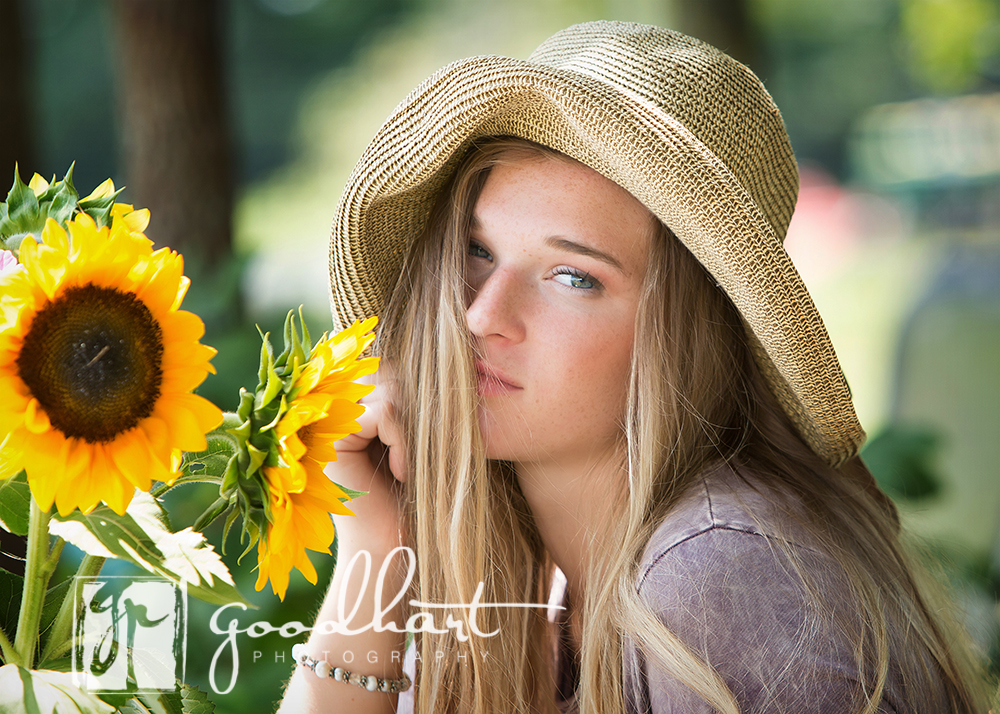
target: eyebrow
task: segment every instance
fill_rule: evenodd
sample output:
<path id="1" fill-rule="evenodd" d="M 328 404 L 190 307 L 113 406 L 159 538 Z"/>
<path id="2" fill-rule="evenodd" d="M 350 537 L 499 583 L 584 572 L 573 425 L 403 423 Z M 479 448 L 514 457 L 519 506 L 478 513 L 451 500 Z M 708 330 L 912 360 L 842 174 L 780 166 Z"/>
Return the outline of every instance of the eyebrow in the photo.
<path id="1" fill-rule="evenodd" d="M 612 256 L 608 254 L 585 245 L 557 236 L 550 236 L 545 239 L 545 243 L 550 247 L 597 260 L 614 268 L 624 274 L 628 273 L 619 261 Z M 481 225 L 477 217 L 473 214 L 470 227 L 473 230 L 481 230 Z"/>
<path id="2" fill-rule="evenodd" d="M 585 245 L 559 237 L 551 236 L 546 239 L 545 243 L 551 247 L 575 254 L 589 257 L 604 263 L 618 270 L 620 272 L 627 273 L 620 262 L 610 255 Z"/>

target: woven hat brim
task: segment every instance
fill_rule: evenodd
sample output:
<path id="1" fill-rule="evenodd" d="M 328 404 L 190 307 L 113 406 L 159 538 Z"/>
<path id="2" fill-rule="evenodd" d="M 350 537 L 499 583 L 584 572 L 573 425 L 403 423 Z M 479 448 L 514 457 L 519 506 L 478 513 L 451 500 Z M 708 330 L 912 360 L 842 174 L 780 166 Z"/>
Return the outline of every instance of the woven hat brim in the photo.
<path id="1" fill-rule="evenodd" d="M 823 322 L 800 277 L 769 222 L 729 169 L 689 130 L 653 104 L 577 72 L 504 57 L 489 56 L 466 59 L 443 68 L 409 94 L 375 136 L 358 163 L 342 196 L 333 230 L 330 260 L 332 309 L 342 324 L 381 312 L 385 298 L 397 281 L 408 244 L 424 230 L 433 202 L 473 139 L 498 135 L 518 136 L 548 146 L 581 161 L 632 193 L 675 233 L 730 297 L 746 323 L 753 353 L 776 397 L 812 449 L 830 464 L 837 465 L 856 453 L 866 437 L 853 409 L 850 392 Z"/>

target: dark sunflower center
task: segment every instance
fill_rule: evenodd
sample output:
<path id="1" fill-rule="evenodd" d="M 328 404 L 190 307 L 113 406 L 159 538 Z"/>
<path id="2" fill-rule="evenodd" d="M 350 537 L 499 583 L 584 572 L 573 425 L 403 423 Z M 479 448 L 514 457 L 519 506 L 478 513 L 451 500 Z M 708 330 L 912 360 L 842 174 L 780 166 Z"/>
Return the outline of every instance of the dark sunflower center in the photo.
<path id="1" fill-rule="evenodd" d="M 52 424 L 68 437 L 80 438 L 92 443 L 108 441 L 136 426 L 140 420 L 150 415 L 160 394 L 163 347 L 161 330 L 149 310 L 135 295 L 110 288 L 89 285 L 68 289 L 36 314 L 23 343 L 17 362 L 20 377 L 45 410 Z"/>

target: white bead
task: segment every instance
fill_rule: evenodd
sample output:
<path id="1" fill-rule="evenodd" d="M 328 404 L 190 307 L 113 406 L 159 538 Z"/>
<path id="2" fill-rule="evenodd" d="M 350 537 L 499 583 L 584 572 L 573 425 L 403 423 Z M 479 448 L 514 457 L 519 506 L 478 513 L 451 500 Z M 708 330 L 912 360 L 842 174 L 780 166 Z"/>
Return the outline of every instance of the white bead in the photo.
<path id="1" fill-rule="evenodd" d="M 303 644 L 300 643 L 293 645 L 291 652 L 294 662 L 301 662 L 302 657 L 305 653 L 305 649 Z"/>
<path id="2" fill-rule="evenodd" d="M 338 682 L 343 680 L 343 669 L 339 667 L 335 667 L 333 671 L 334 672 L 333 677 Z"/>
<path id="3" fill-rule="evenodd" d="M 378 682 L 376 677 L 372 676 L 367 677 L 366 687 L 367 691 L 374 692 L 378 687 Z"/>
<path id="4" fill-rule="evenodd" d="M 383 680 L 381 686 L 379 687 L 379 691 L 386 692 L 390 691 L 391 684 L 390 680 Z"/>
<path id="5" fill-rule="evenodd" d="M 314 670 L 317 676 L 321 678 L 325 678 L 328 677 L 331 667 L 329 663 L 321 660 L 316 663 Z"/>

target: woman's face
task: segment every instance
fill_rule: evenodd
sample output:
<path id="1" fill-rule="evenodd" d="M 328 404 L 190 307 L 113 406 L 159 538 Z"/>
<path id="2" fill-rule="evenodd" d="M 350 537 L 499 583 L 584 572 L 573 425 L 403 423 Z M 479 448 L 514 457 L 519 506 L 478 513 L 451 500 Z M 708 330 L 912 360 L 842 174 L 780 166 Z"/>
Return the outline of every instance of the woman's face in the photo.
<path id="1" fill-rule="evenodd" d="M 555 158 L 529 158 L 493 167 L 474 209 L 473 225 L 469 238 L 466 278 L 470 288 L 467 324 L 483 358 L 476 363 L 481 404 L 479 418 L 488 458 L 537 463 L 588 464 L 613 450 L 619 442 L 625 407 L 635 319 L 654 222 L 652 214 L 625 190 L 579 162 Z"/>

